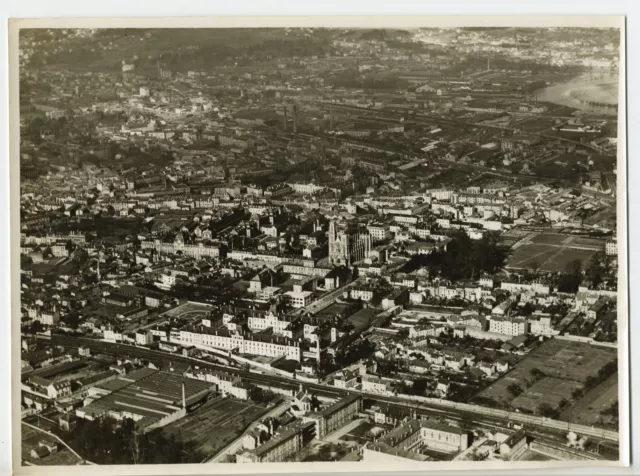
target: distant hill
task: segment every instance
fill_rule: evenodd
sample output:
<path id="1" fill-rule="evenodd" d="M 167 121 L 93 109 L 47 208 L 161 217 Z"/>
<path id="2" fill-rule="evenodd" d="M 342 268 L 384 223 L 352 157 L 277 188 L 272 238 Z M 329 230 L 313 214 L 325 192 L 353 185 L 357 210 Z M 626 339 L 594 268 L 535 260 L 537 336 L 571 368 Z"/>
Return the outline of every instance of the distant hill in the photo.
<path id="1" fill-rule="evenodd" d="M 46 53 L 46 58 L 40 63 L 50 66 L 104 70 L 120 68 L 123 61 L 130 62 L 150 63 L 159 60 L 175 69 L 181 69 L 183 65 L 194 65 L 205 68 L 209 65 L 237 58 L 293 57 L 300 56 L 323 55 L 331 49 L 332 34 L 329 30 L 315 29 L 312 34 L 306 29 L 284 29 L 278 28 L 250 29 L 191 29 L 110 29 L 96 30 L 91 36 L 79 38 L 69 33 L 66 39 L 60 39 L 61 32 L 56 33 L 57 51 L 53 51 L 48 42 L 36 47 L 36 58 L 35 65 L 38 66 L 37 55 Z M 40 39 L 49 37 L 47 32 L 33 32 L 32 38 Z"/>

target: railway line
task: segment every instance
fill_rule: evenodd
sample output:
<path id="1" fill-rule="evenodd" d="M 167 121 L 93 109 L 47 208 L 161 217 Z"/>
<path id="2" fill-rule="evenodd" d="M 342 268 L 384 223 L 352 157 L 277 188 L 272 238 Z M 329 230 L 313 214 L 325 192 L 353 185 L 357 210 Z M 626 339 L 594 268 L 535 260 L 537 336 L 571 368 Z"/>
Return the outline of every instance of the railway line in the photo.
<path id="1" fill-rule="evenodd" d="M 343 389 L 283 376 L 257 373 L 229 366 L 211 363 L 202 360 L 124 344 L 111 343 L 88 338 L 57 335 L 53 335 L 50 342 L 54 345 L 73 348 L 88 347 L 92 352 L 141 358 L 157 363 L 182 362 L 231 374 L 242 378 L 249 382 L 260 385 L 294 390 L 300 386 L 320 396 L 338 399 L 357 392 L 368 400 L 394 408 L 411 409 L 418 413 L 428 413 L 440 415 L 447 418 L 499 425 L 507 430 L 515 423 L 535 428 L 542 433 L 548 432 L 555 433 L 572 431 L 576 433 L 616 443 L 620 440 L 618 433 L 600 428 L 577 425 L 570 422 L 554 420 L 542 417 L 444 400 L 432 399 L 424 397 L 402 397 L 373 394 L 351 389 Z"/>
<path id="2" fill-rule="evenodd" d="M 388 121 L 391 117 L 398 120 L 403 119 L 409 124 L 414 123 L 438 124 L 458 126 L 475 127 L 497 130 L 516 132 L 519 129 L 487 124 L 482 124 L 452 119 L 448 119 L 443 117 L 424 114 L 414 114 L 412 115 L 395 112 L 391 110 L 374 110 L 353 106 L 332 104 L 333 108 L 356 112 L 369 115 L 380 120 Z M 553 140 L 558 140 L 585 147 L 597 153 L 602 153 L 601 150 L 590 145 L 568 139 L 560 136 L 556 136 L 539 132 L 532 132 L 532 134 L 545 138 Z"/>

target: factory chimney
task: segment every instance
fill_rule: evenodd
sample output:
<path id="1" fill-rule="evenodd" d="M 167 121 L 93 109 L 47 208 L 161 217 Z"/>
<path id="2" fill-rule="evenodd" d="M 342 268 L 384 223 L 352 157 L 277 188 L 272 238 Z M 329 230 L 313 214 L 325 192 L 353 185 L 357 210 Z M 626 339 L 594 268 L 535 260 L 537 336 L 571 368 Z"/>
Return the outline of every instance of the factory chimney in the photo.
<path id="1" fill-rule="evenodd" d="M 293 130 L 294 134 L 297 134 L 297 126 L 298 112 L 298 108 L 297 104 L 294 104 L 293 107 Z"/>
<path id="2" fill-rule="evenodd" d="M 330 130 L 333 131 L 333 113 L 332 106 L 330 103 Z"/>
<path id="3" fill-rule="evenodd" d="M 182 403 L 183 409 L 187 410 L 186 409 L 186 402 L 185 389 L 185 385 L 183 380 L 182 385 Z"/>
<path id="4" fill-rule="evenodd" d="M 287 124 L 288 120 L 287 113 L 287 107 L 285 104 L 284 109 L 284 117 L 283 121 L 284 127 L 284 131 L 287 131 Z"/>

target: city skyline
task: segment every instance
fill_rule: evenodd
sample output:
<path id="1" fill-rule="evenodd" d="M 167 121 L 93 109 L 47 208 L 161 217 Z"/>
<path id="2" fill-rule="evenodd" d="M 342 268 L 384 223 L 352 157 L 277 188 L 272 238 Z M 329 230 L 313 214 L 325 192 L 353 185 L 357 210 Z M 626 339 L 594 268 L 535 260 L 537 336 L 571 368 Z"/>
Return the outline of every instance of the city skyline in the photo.
<path id="1" fill-rule="evenodd" d="M 619 104 L 623 63 L 620 28 L 535 27 L 231 28 L 24 28 L 19 31 L 20 309 L 13 318 L 20 328 L 21 466 L 191 464 L 223 471 L 234 464 L 330 462 L 408 468 L 493 464 L 497 469 L 521 462 L 551 466 L 569 461 L 600 465 L 626 461 L 624 375 L 626 312 L 626 251 L 617 238 L 627 233 L 616 207 L 626 197 Z"/>

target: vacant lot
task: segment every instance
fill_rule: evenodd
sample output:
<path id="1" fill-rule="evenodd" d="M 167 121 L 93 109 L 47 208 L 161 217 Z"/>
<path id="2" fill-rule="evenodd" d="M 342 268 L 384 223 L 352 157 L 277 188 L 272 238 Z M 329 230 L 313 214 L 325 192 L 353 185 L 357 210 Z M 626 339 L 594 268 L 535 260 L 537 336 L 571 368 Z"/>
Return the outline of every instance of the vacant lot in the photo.
<path id="1" fill-rule="evenodd" d="M 540 403 L 546 403 L 556 409 L 562 400 L 571 401 L 574 389 L 582 388 L 588 377 L 595 376 L 602 367 L 616 359 L 615 349 L 593 346 L 589 344 L 554 339 L 544 343 L 516 364 L 514 368 L 475 397 L 479 403 L 492 401 L 505 408 L 516 408 L 537 414 Z M 611 382 L 611 386 L 617 390 L 616 382 Z"/>
<path id="2" fill-rule="evenodd" d="M 208 402 L 184 418 L 165 427 L 165 431 L 173 434 L 184 441 L 195 442 L 198 449 L 207 455 L 212 455 L 218 452 L 241 434 L 247 426 L 266 412 L 266 407 L 248 402 L 227 398 L 219 397 Z"/>

